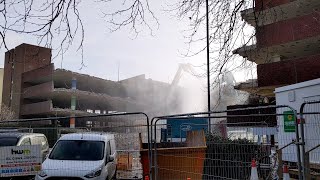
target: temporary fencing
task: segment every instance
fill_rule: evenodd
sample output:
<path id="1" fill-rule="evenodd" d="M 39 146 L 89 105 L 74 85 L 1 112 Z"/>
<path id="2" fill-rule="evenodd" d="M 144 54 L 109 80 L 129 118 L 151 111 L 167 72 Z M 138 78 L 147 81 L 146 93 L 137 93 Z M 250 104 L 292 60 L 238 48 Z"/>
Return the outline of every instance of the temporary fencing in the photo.
<path id="1" fill-rule="evenodd" d="M 68 144 L 64 145 L 61 151 L 65 152 L 63 157 L 58 155 L 52 159 L 71 160 L 68 166 L 61 164 L 61 172 L 56 172 L 57 164 L 47 165 L 43 171 L 47 171 L 49 180 L 51 178 L 50 173 L 51 171 L 52 178 L 63 178 L 68 176 L 76 179 L 78 177 L 82 178 L 93 170 L 87 165 L 95 166 L 91 162 L 86 164 L 85 161 L 94 158 L 94 154 L 104 153 L 106 157 L 109 157 L 108 151 L 110 150 L 111 156 L 114 152 L 118 153 L 114 162 L 117 166 L 117 177 L 123 179 L 138 178 L 142 178 L 142 166 L 140 160 L 140 147 L 143 142 L 148 144 L 148 126 L 149 120 L 147 115 L 143 113 L 118 113 L 114 114 L 97 114 L 88 116 L 44 118 L 32 119 L 26 119 L 12 120 L 4 122 L 0 122 L 0 133 L 14 134 L 21 133 L 40 133 L 45 134 L 49 142 L 50 148 L 53 148 L 52 153 L 54 150 L 53 146 L 62 135 L 73 133 L 99 132 L 100 134 L 104 132 L 114 134 L 116 145 L 115 150 L 111 146 L 113 145 L 105 144 L 104 146 L 104 150 L 100 152 L 97 144 L 86 144 L 89 146 L 81 145 L 81 152 L 77 152 L 77 148 L 72 149 L 68 149 Z M 70 119 L 75 119 L 75 128 L 69 128 Z M 70 169 L 72 169 L 72 174 L 69 173 Z M 97 147 L 93 149 L 88 146 Z M 69 169 L 68 172 L 63 169 Z"/>
<path id="2" fill-rule="evenodd" d="M 318 178 L 320 159 L 319 131 L 320 120 L 320 101 L 305 102 L 301 107 L 299 117 L 295 110 L 288 106 L 280 106 L 270 105 L 255 107 L 238 107 L 224 111 L 204 112 L 161 116 L 153 118 L 150 122 L 148 116 L 143 113 L 131 113 L 99 114 L 87 116 L 29 119 L 15 120 L 0 122 L 0 133 L 9 132 L 29 132 L 45 134 L 51 148 L 62 135 L 77 132 L 106 132 L 115 134 L 117 160 L 118 178 L 126 179 L 130 178 L 159 180 L 194 179 L 198 180 L 221 179 L 247 179 L 251 178 L 252 159 L 255 159 L 258 177 L 264 179 L 272 179 L 281 178 L 288 173 L 283 173 L 283 165 L 288 164 L 290 175 L 300 179 Z M 84 165 L 77 169 L 85 175 L 89 169 Z M 75 128 L 69 128 L 70 119 L 75 119 Z"/>
<path id="3" fill-rule="evenodd" d="M 189 177 L 192 179 L 249 179 L 251 170 L 251 161 L 253 158 L 257 159 L 257 166 L 260 178 L 271 178 L 272 174 L 272 170 L 270 158 L 271 152 L 271 147 L 276 147 L 277 143 L 280 147 L 284 147 L 282 157 L 292 158 L 298 168 L 298 173 L 301 166 L 300 157 L 300 145 L 291 141 L 296 142 L 299 136 L 296 125 L 297 114 L 295 110 L 287 106 L 275 106 L 270 106 L 230 109 L 226 111 L 212 112 L 205 112 L 186 114 L 182 114 L 158 117 L 152 119 L 151 123 L 153 130 L 151 130 L 152 144 L 151 158 L 149 161 L 154 175 L 154 179 L 185 179 Z M 285 131 L 288 127 L 293 134 L 284 134 L 277 137 L 278 129 Z M 204 131 L 205 136 L 194 136 L 191 132 Z M 157 132 L 161 128 L 160 138 Z M 291 123 L 283 123 L 289 119 Z M 208 127 L 208 119 L 212 121 Z M 206 151 L 199 151 L 202 147 Z M 203 144 L 200 139 L 205 139 Z M 197 148 L 197 152 L 193 151 Z M 192 153 L 189 152 L 192 148 Z"/>
<path id="4" fill-rule="evenodd" d="M 319 130 L 320 124 L 320 101 L 307 101 L 301 105 L 300 110 L 300 126 L 302 150 L 301 150 L 303 165 L 303 173 L 305 179 L 313 179 L 311 178 L 319 179 L 320 177 L 320 128 Z"/>

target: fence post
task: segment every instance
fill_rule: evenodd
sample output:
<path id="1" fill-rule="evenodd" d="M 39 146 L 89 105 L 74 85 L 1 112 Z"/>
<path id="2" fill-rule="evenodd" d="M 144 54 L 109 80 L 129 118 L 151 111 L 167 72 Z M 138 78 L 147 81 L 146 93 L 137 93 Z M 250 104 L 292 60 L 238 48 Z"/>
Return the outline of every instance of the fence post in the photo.
<path id="1" fill-rule="evenodd" d="M 310 161 L 309 157 L 310 153 L 308 152 L 306 152 L 304 156 L 305 160 L 304 158 L 305 165 L 304 166 L 304 171 L 303 169 L 305 177 L 306 180 L 310 180 L 311 179 L 310 170 Z"/>
<path id="2" fill-rule="evenodd" d="M 301 156 L 300 145 L 301 145 L 300 141 L 299 128 L 299 122 L 297 116 L 297 111 L 294 109 L 290 107 L 291 110 L 293 111 L 295 119 L 295 126 L 296 136 L 296 140 L 297 156 L 297 162 L 298 168 L 299 180 L 304 180 L 304 177 L 302 173 L 302 169 Z"/>
<path id="3" fill-rule="evenodd" d="M 306 157 L 305 145 L 304 128 L 305 121 L 304 116 L 304 108 L 307 103 L 305 101 L 300 107 L 300 125 L 301 139 L 301 143 L 302 147 L 301 151 L 302 155 L 302 170 L 303 174 L 307 180 L 308 178 L 306 177 L 310 174 L 304 171 L 306 170 L 307 169 L 306 164 L 307 166 L 307 162 L 308 161 L 309 161 L 309 154 L 308 152 L 308 157 Z M 308 160 L 306 161 L 307 158 Z"/>
<path id="4" fill-rule="evenodd" d="M 283 170 L 282 165 L 283 167 L 282 154 L 282 149 L 278 150 L 277 149 L 278 161 L 278 171 L 277 172 L 280 179 L 284 178 L 283 177 Z"/>

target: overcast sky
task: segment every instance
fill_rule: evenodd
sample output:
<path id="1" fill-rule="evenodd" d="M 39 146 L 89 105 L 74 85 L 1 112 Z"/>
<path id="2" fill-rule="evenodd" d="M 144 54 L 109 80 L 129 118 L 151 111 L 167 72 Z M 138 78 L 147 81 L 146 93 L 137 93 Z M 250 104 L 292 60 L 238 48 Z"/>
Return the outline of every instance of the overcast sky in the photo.
<path id="1" fill-rule="evenodd" d="M 85 26 L 84 57 L 84 62 L 86 66 L 80 70 L 81 64 L 81 53 L 76 51 L 76 46 L 74 46 L 63 56 L 63 63 L 61 56 L 53 60 L 56 68 L 63 68 L 107 79 L 114 80 L 118 80 L 118 65 L 119 67 L 120 80 L 145 73 L 148 79 L 149 78 L 166 82 L 171 82 L 178 68 L 178 63 L 190 63 L 198 65 L 206 62 L 206 57 L 204 53 L 191 58 L 186 58 L 181 54 L 189 47 L 185 42 L 183 30 L 187 29 L 188 25 L 188 19 L 184 20 L 178 20 L 169 13 L 160 10 L 163 3 L 157 1 L 152 1 L 151 6 L 154 10 L 156 15 L 159 20 L 160 25 L 159 29 L 154 29 L 154 36 L 150 35 L 149 31 L 142 32 L 134 39 L 129 30 L 125 29 L 111 33 L 106 22 L 104 22 L 97 10 L 99 8 L 91 1 L 81 1 L 80 8 L 81 17 Z M 36 44 L 36 39 L 26 36 L 9 33 L 7 39 L 8 46 L 12 48 L 22 43 Z M 236 74 L 236 81 L 242 81 L 251 78 L 241 72 Z M 3 66 L 4 53 L 4 49 L 1 49 L 1 61 L 0 65 Z"/>

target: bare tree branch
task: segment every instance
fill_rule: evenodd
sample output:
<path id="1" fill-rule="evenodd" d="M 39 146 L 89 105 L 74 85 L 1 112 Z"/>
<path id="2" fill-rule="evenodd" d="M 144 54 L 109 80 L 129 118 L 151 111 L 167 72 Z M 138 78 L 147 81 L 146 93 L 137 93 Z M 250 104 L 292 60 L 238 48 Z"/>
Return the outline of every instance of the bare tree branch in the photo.
<path id="1" fill-rule="evenodd" d="M 81 2 L 80 0 L 47 0 L 43 1 L 29 0 L 0 0 L 0 48 L 10 49 L 7 45 L 7 33 L 13 33 L 22 34 L 37 38 L 39 45 L 52 48 L 57 47 L 54 58 L 64 54 L 75 41 L 75 39 L 81 38 L 76 45 L 82 56 L 81 67 L 85 66 L 83 57 L 85 30 L 78 7 Z M 217 82 L 219 75 L 227 69 L 244 63 L 234 63 L 235 57 L 232 51 L 241 45 L 249 44 L 255 42 L 255 35 L 254 31 L 248 31 L 248 27 L 241 17 L 241 11 L 248 8 L 253 7 L 252 1 L 246 0 L 210 0 L 209 4 L 210 32 L 211 76 L 214 77 L 213 82 Z M 112 32 L 125 28 L 130 28 L 135 35 L 138 35 L 142 30 L 147 29 L 152 35 L 154 30 L 159 27 L 159 22 L 151 6 L 151 0 L 95 0 L 95 3 L 99 3 L 100 11 L 103 15 L 103 19 L 108 23 L 108 26 Z M 190 23 L 185 33 L 189 47 L 185 55 L 187 57 L 199 55 L 206 49 L 205 21 L 206 17 L 205 8 L 205 0 L 178 0 L 169 6 L 169 10 L 174 12 L 181 19 L 188 19 Z"/>
<path id="2" fill-rule="evenodd" d="M 107 13 L 103 10 L 101 10 L 103 14 L 103 18 L 107 18 L 107 22 L 111 25 L 110 30 L 113 32 L 121 29 L 122 28 L 129 26 L 132 31 L 137 35 L 143 30 L 141 29 L 147 28 L 150 32 L 151 35 L 153 35 L 153 30 L 158 28 L 159 26 L 159 22 L 150 6 L 149 1 L 150 0 L 123 0 L 122 2 L 117 0 L 117 4 L 114 4 L 114 6 L 119 6 L 120 8 Z M 115 1 L 111 0 L 99 0 L 99 2 L 104 2 L 102 3 L 111 2 L 115 3 Z"/>
<path id="3" fill-rule="evenodd" d="M 39 45 L 51 48 L 53 48 L 52 44 L 60 44 L 57 49 L 57 55 L 64 52 L 74 40 L 80 31 L 81 42 L 77 45 L 79 50 L 83 48 L 84 31 L 84 27 L 82 23 L 78 9 L 79 0 L 46 0 L 45 2 L 41 1 L 42 2 L 31 0 L 0 0 L 0 29 L 1 41 L 0 48 L 4 48 L 8 50 L 6 35 L 8 33 L 14 33 L 28 35 L 37 38 Z M 83 65 L 83 58 L 82 63 Z"/>
<path id="4" fill-rule="evenodd" d="M 9 51 L 9 48 L 7 44 L 8 40 L 6 35 L 9 33 L 27 35 L 38 40 L 38 45 L 53 48 L 56 53 L 53 58 L 60 56 L 63 57 L 63 54 L 68 50 L 71 45 L 76 45 L 81 54 L 81 68 L 85 66 L 83 56 L 84 48 L 85 28 L 80 16 L 79 6 L 81 0 L 17 0 L 0 0 L 0 48 L 4 48 Z M 113 32 L 125 27 L 129 27 L 137 35 L 146 27 L 152 35 L 154 29 L 158 28 L 159 22 L 151 8 L 148 0 L 124 0 L 121 2 L 118 0 L 96 0 L 95 3 L 101 3 L 101 7 L 109 7 L 112 9 L 108 11 L 100 10 L 103 14 L 103 18 L 107 21 L 108 25 Z M 73 44 L 79 37 L 80 39 L 77 44 Z"/>

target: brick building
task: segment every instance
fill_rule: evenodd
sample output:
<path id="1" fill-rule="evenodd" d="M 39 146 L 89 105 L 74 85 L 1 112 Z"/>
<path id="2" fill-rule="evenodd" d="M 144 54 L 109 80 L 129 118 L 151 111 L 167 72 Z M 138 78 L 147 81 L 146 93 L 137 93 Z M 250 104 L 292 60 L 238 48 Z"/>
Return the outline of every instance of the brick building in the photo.
<path id="1" fill-rule="evenodd" d="M 235 50 L 234 53 L 242 56 L 248 60 L 257 64 L 257 80 L 251 80 L 234 87 L 238 89 L 263 96 L 274 97 L 274 88 L 318 78 L 320 77 L 320 15 L 319 11 L 320 5 L 320 0 L 255 0 L 255 8 L 244 10 L 241 15 L 246 22 L 255 27 L 256 33 L 256 44 L 248 46 L 244 46 Z"/>

